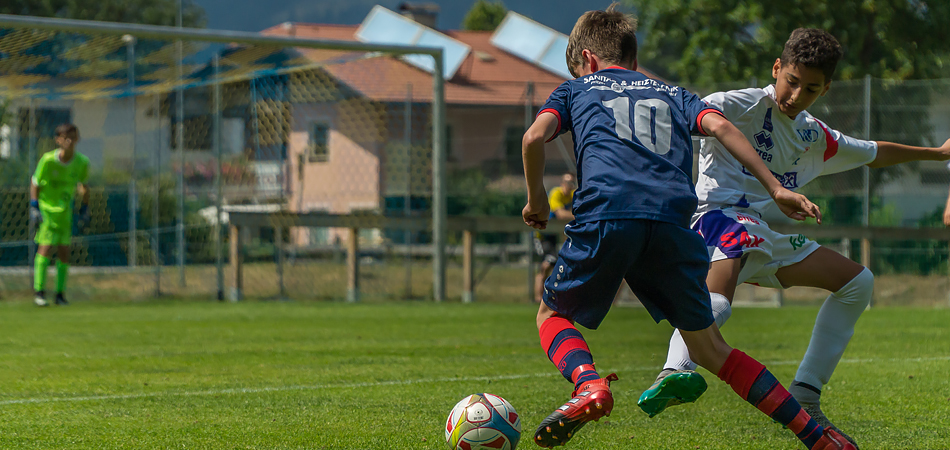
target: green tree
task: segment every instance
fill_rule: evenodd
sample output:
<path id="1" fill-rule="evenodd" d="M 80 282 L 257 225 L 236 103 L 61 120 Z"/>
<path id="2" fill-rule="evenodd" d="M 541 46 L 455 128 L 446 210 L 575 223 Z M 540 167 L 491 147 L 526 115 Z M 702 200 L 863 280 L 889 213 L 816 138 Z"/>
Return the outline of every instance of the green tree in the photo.
<path id="1" fill-rule="evenodd" d="M 464 18 L 461 26 L 463 30 L 478 31 L 493 31 L 499 25 L 506 15 L 508 10 L 501 1 L 494 2 L 490 2 L 486 0 L 477 0 L 473 5 Z"/>
<path id="2" fill-rule="evenodd" d="M 0 4 L 0 13 L 89 20 L 173 26 L 177 24 L 178 0 L 3 0 Z M 183 0 L 183 25 L 187 27 L 204 27 L 206 23 L 205 11 L 191 0 Z"/>
<path id="3" fill-rule="evenodd" d="M 867 75 L 877 79 L 871 83 L 871 112 L 864 109 L 865 83 L 838 83 L 810 109 L 838 130 L 856 137 L 894 141 L 915 145 L 939 145 L 946 137 L 935 137 L 927 115 L 930 101 L 945 94 L 937 85 L 899 84 L 891 80 L 923 79 L 945 77 L 950 67 L 950 37 L 945 24 L 950 22 L 950 2 L 933 0 L 873 0 L 828 2 L 824 0 L 773 1 L 765 0 L 625 0 L 638 11 L 641 32 L 640 61 L 659 74 L 700 91 L 728 82 L 737 83 L 733 88 L 747 87 L 751 78 L 770 82 L 772 67 L 790 33 L 798 27 L 822 28 L 833 34 L 842 45 L 845 54 L 835 73 L 835 80 L 858 80 Z M 824 178 L 812 182 L 810 193 L 833 192 L 839 187 L 860 186 L 864 178 L 859 170 Z M 877 189 L 889 180 L 899 177 L 915 167 L 916 162 L 905 165 L 871 170 L 869 182 L 873 209 L 882 207 L 874 199 Z M 845 223 L 860 223 L 860 209 L 838 207 L 838 219 Z M 858 197 L 841 197 L 837 205 L 861 205 Z M 869 117 L 871 136 L 864 136 L 865 123 Z M 895 117 L 895 104 L 902 113 Z"/>
<path id="4" fill-rule="evenodd" d="M 708 86 L 714 83 L 771 78 L 770 69 L 792 30 L 799 27 L 814 27 L 828 30 L 841 42 L 845 52 L 836 74 L 837 79 L 854 79 L 869 75 L 877 78 L 900 79 L 920 79 L 945 77 L 950 67 L 950 34 L 945 26 L 950 20 L 950 2 L 933 0 L 874 0 L 829 2 L 824 0 L 773 1 L 765 0 L 626 0 L 638 13 L 641 31 L 645 38 L 641 45 L 640 58 L 647 66 L 680 83 L 695 86 Z"/>

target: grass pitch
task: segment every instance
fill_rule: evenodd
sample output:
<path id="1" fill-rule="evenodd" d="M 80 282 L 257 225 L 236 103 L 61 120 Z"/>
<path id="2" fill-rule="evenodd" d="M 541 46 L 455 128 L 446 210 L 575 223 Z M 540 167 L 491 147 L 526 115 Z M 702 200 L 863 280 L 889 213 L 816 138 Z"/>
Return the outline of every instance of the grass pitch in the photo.
<path id="1" fill-rule="evenodd" d="M 77 302 L 68 307 L 37 308 L 23 301 L 0 303 L 0 449 L 445 449 L 442 427 L 448 411 L 462 396 L 487 391 L 507 398 L 522 415 L 522 449 L 538 448 L 529 440 L 537 423 L 570 396 L 571 388 L 541 352 L 534 324 L 535 306 L 520 304 L 476 304 L 405 302 L 350 304 L 331 302 L 286 302 L 202 303 L 161 300 L 141 303 Z M 824 394 L 824 411 L 865 449 L 950 449 L 950 310 L 879 308 L 865 312 L 849 350 Z M 611 417 L 586 426 L 565 449 L 803 449 L 793 435 L 744 402 L 713 375 L 703 371 L 711 387 L 697 403 L 671 409 L 651 420 L 635 406 L 638 395 L 651 383 L 664 359 L 670 328 L 654 324 L 642 308 L 615 308 L 598 331 L 584 330 L 602 375 L 615 370 L 621 379 L 613 385 L 617 404 Z M 781 309 L 737 309 L 723 332 L 729 342 L 765 363 L 787 386 L 806 347 L 817 308 L 789 307 Z"/>

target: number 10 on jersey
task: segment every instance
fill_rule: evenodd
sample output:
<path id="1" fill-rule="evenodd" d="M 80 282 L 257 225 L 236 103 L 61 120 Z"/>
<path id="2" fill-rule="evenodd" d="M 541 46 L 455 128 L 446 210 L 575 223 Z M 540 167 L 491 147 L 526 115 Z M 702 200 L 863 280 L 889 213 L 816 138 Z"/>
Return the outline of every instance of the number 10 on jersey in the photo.
<path id="1" fill-rule="evenodd" d="M 633 141 L 634 132 L 637 139 L 644 147 L 653 152 L 660 155 L 667 154 L 671 150 L 672 128 L 672 117 L 669 104 L 659 99 L 642 99 L 635 102 L 633 106 L 633 120 L 631 124 L 630 98 L 624 96 L 620 96 L 613 99 L 601 102 L 612 111 L 616 123 L 615 131 L 620 138 Z"/>

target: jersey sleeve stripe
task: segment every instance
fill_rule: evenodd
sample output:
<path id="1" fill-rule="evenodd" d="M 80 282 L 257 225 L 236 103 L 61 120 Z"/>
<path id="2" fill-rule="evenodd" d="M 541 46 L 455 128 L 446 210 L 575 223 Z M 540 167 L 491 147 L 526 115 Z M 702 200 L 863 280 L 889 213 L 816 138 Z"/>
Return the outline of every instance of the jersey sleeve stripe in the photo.
<path id="1" fill-rule="evenodd" d="M 816 120 L 816 121 L 822 129 L 825 135 L 826 145 L 826 149 L 823 157 L 823 161 L 827 161 L 836 155 L 838 148 L 838 143 L 831 134 L 825 125 L 820 121 Z"/>
<path id="2" fill-rule="evenodd" d="M 702 110 L 697 116 L 697 127 L 701 134 L 705 136 L 708 135 L 703 128 L 701 123 L 706 114 L 712 113 L 717 114 L 725 117 L 722 112 L 716 109 L 710 108 Z"/>
<path id="3" fill-rule="evenodd" d="M 544 142 L 550 142 L 556 138 L 560 132 L 562 122 L 561 117 L 558 111 L 552 108 L 547 108 L 540 111 L 539 112 L 536 117 L 540 116 L 543 113 L 548 112 L 553 114 L 556 116 L 558 123 L 557 129 L 553 135 L 548 139 Z"/>

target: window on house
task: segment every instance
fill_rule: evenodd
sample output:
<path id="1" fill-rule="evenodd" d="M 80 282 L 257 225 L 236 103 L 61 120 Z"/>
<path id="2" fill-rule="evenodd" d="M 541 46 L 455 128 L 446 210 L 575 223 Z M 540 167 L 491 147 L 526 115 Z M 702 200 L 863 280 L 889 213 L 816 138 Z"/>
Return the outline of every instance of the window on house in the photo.
<path id="1" fill-rule="evenodd" d="M 309 162 L 327 162 L 329 154 L 329 125 L 324 122 L 314 122 L 310 125 L 308 146 L 307 150 Z"/>

